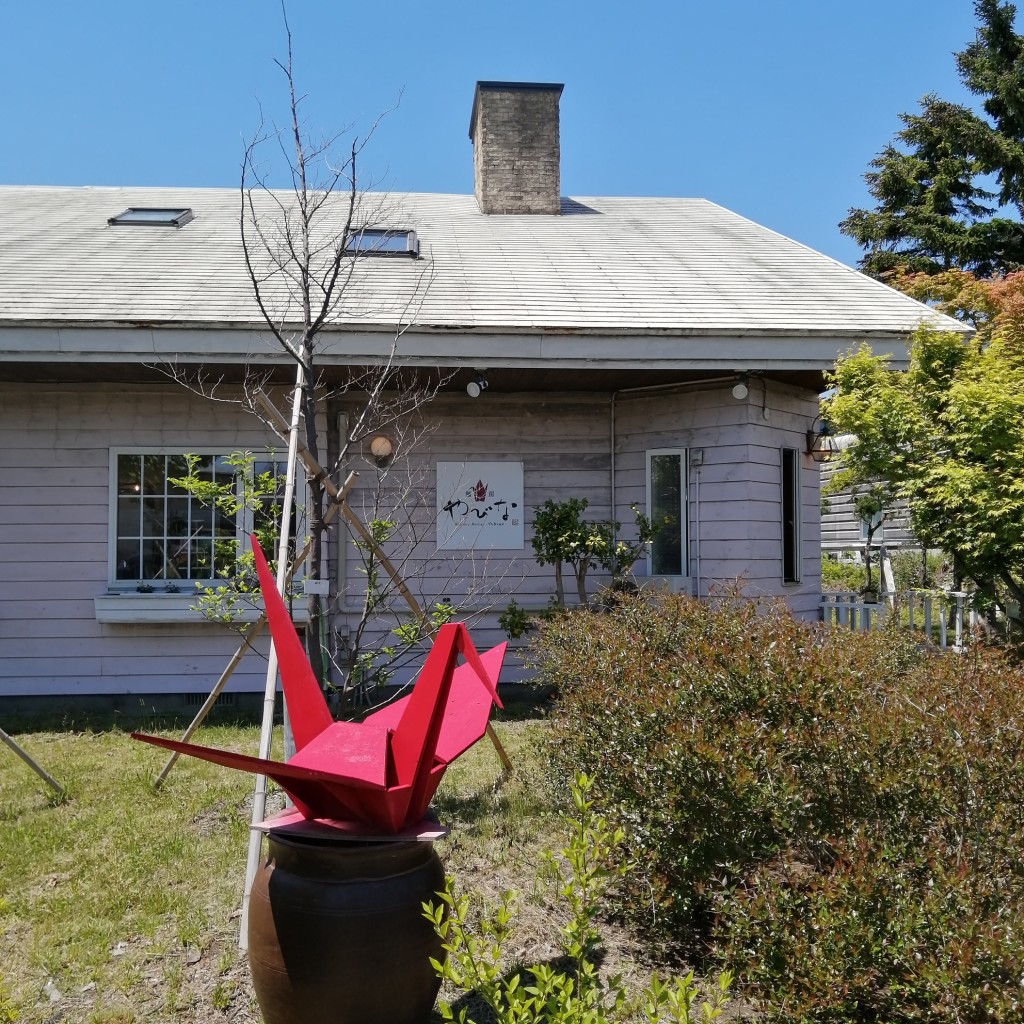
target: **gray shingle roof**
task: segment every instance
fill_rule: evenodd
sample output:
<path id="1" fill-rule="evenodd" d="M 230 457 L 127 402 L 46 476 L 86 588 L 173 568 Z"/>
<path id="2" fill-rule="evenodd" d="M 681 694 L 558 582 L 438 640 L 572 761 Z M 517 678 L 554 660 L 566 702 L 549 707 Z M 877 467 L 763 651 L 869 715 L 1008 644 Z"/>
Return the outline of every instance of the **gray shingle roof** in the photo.
<path id="1" fill-rule="evenodd" d="M 925 318 L 946 329 L 965 329 L 910 299 L 810 249 L 704 200 L 659 198 L 577 198 L 563 200 L 563 216 L 483 216 L 471 196 L 405 194 L 366 197 L 366 204 L 384 209 L 379 225 L 416 230 L 424 259 L 360 259 L 335 321 L 363 329 L 392 323 L 411 304 L 417 326 L 451 330 L 650 334 L 862 337 L 905 334 Z M 238 231 L 240 195 L 232 189 L 179 189 L 0 187 L 0 324 L 115 324 L 244 326 L 259 320 L 244 269 Z M 131 206 L 190 206 L 196 219 L 182 228 L 108 226 L 107 219 Z"/>

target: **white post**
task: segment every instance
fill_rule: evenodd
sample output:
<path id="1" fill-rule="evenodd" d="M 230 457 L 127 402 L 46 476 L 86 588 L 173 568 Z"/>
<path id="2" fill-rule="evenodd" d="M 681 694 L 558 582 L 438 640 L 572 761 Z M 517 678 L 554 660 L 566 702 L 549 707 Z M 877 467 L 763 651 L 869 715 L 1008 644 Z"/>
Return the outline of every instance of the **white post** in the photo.
<path id="1" fill-rule="evenodd" d="M 294 495 L 302 390 L 305 379 L 301 362 L 297 371 L 291 419 L 283 504 L 280 523 L 276 588 L 283 598 L 288 573 L 291 518 L 291 511 Z M 266 817 L 267 778 L 259 773 L 256 777 L 238 946 L 242 949 L 247 949 L 247 926 L 250 892 L 259 864 L 262 847 L 262 833 L 254 827 Z M 259 752 L 259 758 L 266 759 L 270 757 L 277 686 L 278 662 L 275 647 L 271 640 L 266 679 L 264 705 Z M 305 349 L 301 349 L 301 356 L 305 356 Z"/>

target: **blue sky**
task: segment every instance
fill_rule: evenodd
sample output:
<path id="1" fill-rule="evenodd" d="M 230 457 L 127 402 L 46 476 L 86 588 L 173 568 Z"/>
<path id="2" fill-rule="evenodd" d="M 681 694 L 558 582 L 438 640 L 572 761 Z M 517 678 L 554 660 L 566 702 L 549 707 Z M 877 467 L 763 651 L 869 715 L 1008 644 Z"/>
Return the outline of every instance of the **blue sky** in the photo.
<path id="1" fill-rule="evenodd" d="M 367 178 L 395 190 L 465 193 L 472 191 L 471 147 L 466 133 L 476 79 L 562 82 L 562 193 L 569 195 L 659 195 L 705 197 L 851 265 L 860 253 L 835 227 L 851 205 L 869 204 L 862 177 L 869 161 L 899 127 L 898 117 L 928 91 L 963 100 L 951 55 L 975 35 L 971 0 L 638 0 L 626 3 L 549 0 L 358 3 L 294 0 L 289 5 L 297 74 L 309 127 L 326 133 L 350 125 L 361 131 L 392 106 L 364 156 Z M 180 0 L 176 2 L 52 0 L 47 4 L 7 3 L 2 8 L 0 184 L 237 186 L 242 143 L 258 126 L 260 102 L 271 116 L 283 116 L 283 80 L 271 60 L 286 52 L 280 10 L 275 0 Z"/>

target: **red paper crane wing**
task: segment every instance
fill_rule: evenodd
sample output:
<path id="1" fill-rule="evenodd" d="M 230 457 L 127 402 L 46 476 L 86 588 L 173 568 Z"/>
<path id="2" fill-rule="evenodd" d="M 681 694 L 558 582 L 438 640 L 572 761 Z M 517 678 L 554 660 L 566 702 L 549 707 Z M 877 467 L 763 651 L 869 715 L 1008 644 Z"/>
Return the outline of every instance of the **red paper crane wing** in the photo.
<path id="1" fill-rule="evenodd" d="M 501 705 L 496 688 L 505 644 L 487 653 L 483 661 L 477 653 L 463 623 L 447 624 L 440 629 L 412 694 L 401 702 L 371 716 L 363 723 L 334 723 L 257 541 L 252 537 L 253 550 L 298 751 L 287 764 L 183 742 L 132 733 L 134 738 L 222 765 L 264 775 L 276 781 L 288 793 L 304 816 L 362 821 L 394 834 L 423 815 L 447 764 L 483 735 L 491 702 Z M 455 669 L 460 652 L 467 664 Z"/>
<path id="2" fill-rule="evenodd" d="M 281 679 L 296 748 L 299 752 L 332 723 L 332 717 L 286 607 L 277 590 L 276 584 L 255 536 L 251 536 L 252 547 L 269 625 L 279 663 Z"/>
<path id="3" fill-rule="evenodd" d="M 496 687 L 507 645 L 503 643 L 480 655 L 480 660 L 493 686 L 485 689 L 474 668 L 467 663 L 459 666 L 454 673 L 435 753 L 436 760 L 448 765 L 484 736 L 494 698 L 492 692 Z M 363 722 L 393 729 L 397 727 L 410 700 L 411 694 L 367 716 Z"/>
<path id="4" fill-rule="evenodd" d="M 365 770 L 352 774 L 329 770 L 315 764 L 297 764 L 295 759 L 285 763 L 132 732 L 133 738 L 228 767 L 265 775 L 279 784 L 307 817 L 331 817 L 364 820 L 390 828 L 392 816 L 386 813 L 378 815 L 366 812 L 381 804 L 384 793 L 383 771 Z M 345 733 L 354 746 L 364 754 L 363 764 L 374 763 L 383 768 L 386 758 L 387 730 L 348 723 L 336 723 L 329 746 L 337 743 L 343 748 L 352 746 L 343 742 L 340 734 Z"/>
<path id="5" fill-rule="evenodd" d="M 416 820 L 423 814 L 441 778 L 446 762 L 438 762 L 437 751 L 443 727 L 458 654 L 462 653 L 469 667 L 488 690 L 492 699 L 500 706 L 495 683 L 488 675 L 463 623 L 449 623 L 441 627 L 393 734 L 391 745 L 394 775 L 389 774 L 389 784 L 412 785 L 406 821 Z"/>

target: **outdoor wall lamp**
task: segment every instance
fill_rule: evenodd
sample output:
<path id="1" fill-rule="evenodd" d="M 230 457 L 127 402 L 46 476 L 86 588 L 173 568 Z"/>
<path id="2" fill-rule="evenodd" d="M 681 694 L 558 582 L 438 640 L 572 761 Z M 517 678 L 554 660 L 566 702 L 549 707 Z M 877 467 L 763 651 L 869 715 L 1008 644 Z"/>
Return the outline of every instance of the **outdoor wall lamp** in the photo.
<path id="1" fill-rule="evenodd" d="M 488 382 L 484 376 L 482 370 L 477 370 L 475 380 L 470 381 L 466 387 L 467 394 L 472 398 L 478 398 L 488 386 Z"/>
<path id="2" fill-rule="evenodd" d="M 374 436 L 369 445 L 371 455 L 373 456 L 378 467 L 383 468 L 387 466 L 393 453 L 393 444 L 390 438 L 385 435 L 382 434 Z"/>
<path id="3" fill-rule="evenodd" d="M 749 391 L 746 374 L 742 374 L 738 382 L 733 387 L 731 391 L 732 395 L 736 400 L 741 401 L 747 398 Z"/>
<path id="4" fill-rule="evenodd" d="M 821 463 L 829 461 L 840 452 L 840 447 L 836 438 L 831 424 L 820 416 L 816 416 L 807 432 L 807 452 L 815 462 Z"/>

